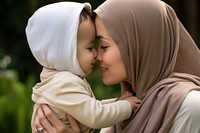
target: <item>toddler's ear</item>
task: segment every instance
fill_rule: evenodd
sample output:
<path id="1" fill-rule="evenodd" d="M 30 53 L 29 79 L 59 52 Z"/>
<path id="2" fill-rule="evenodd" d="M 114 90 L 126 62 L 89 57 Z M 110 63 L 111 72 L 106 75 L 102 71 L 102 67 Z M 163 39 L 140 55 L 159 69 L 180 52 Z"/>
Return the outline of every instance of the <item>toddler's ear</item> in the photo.
<path id="1" fill-rule="evenodd" d="M 127 95 L 129 97 L 133 96 L 133 93 L 127 90 L 127 91 L 124 92 L 126 96 Z"/>
<path id="2" fill-rule="evenodd" d="M 128 91 L 123 91 L 125 92 L 121 95 L 122 96 L 117 99 L 118 100 L 123 100 L 133 95 L 132 94 L 132 93 Z"/>

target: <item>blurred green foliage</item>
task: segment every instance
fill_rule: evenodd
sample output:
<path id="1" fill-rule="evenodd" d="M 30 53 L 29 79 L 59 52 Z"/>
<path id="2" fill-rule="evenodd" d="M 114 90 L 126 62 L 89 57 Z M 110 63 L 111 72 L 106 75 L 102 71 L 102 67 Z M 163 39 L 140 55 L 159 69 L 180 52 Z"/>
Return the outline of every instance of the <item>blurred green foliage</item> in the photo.
<path id="1" fill-rule="evenodd" d="M 30 126 L 33 103 L 31 100 L 32 87 L 35 83 L 39 81 L 39 74 L 41 70 L 41 66 L 35 60 L 31 53 L 27 43 L 25 33 L 25 29 L 28 18 L 32 15 L 35 10 L 44 5 L 55 2 L 62 1 L 64 0 L 19 0 L 21 1 L 13 0 L 2 0 L 0 6 L 0 15 L 1 19 L 0 24 L 0 133 L 31 133 L 31 128 Z M 199 1 L 197 0 L 193 0 L 193 6 L 186 6 L 191 5 L 189 0 L 183 0 L 180 2 L 177 0 L 166 0 L 176 11 L 178 16 L 186 27 L 192 34 L 198 45 L 200 34 L 196 34 L 199 29 L 199 13 L 194 6 L 196 6 L 198 5 Z M 87 78 L 92 87 L 97 98 L 98 99 L 117 97 L 120 95 L 120 90 L 119 85 L 111 86 L 104 86 L 101 80 L 100 74 L 97 67 L 95 67 L 94 73 Z M 94 9 L 105 0 L 73 0 L 79 2 L 89 2 Z M 187 7 L 193 7 L 191 8 L 185 8 Z"/>
<path id="2" fill-rule="evenodd" d="M 0 128 L 2 133 L 27 133 L 31 131 L 30 128 L 30 119 L 32 111 L 33 104 L 31 100 L 30 101 L 31 89 L 30 89 L 35 83 L 35 77 L 32 75 L 28 76 L 26 82 L 23 83 L 19 81 L 17 72 L 11 70 L 8 70 L 4 71 L 0 71 L 0 121 Z"/>

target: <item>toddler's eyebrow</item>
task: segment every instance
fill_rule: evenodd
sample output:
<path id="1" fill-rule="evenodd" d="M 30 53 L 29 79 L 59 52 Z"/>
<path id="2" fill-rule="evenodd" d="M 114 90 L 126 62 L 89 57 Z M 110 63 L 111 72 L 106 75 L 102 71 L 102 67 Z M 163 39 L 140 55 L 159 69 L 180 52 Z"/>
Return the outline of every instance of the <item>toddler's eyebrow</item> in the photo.
<path id="1" fill-rule="evenodd" d="M 87 43 L 88 44 L 96 43 L 95 42 L 96 40 L 92 40 Z"/>
<path id="2" fill-rule="evenodd" d="M 93 41 L 90 41 L 90 43 L 95 43 L 95 40 L 91 40 Z"/>

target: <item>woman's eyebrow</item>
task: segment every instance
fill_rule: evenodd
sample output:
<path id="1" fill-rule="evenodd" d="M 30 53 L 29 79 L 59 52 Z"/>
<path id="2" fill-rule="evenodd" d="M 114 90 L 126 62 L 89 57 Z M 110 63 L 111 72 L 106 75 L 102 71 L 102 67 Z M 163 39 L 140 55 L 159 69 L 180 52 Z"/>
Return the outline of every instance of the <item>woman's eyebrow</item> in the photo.
<path id="1" fill-rule="evenodd" d="M 108 38 L 102 35 L 98 35 L 97 34 L 96 39 L 108 39 Z"/>

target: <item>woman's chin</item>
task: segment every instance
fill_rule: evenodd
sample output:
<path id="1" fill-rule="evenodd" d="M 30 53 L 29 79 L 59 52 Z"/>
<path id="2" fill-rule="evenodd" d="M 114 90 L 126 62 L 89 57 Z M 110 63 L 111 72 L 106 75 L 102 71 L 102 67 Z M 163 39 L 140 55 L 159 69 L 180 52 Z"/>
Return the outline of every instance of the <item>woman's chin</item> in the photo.
<path id="1" fill-rule="evenodd" d="M 112 82 L 113 81 L 103 79 L 104 86 L 105 85 L 112 85 L 117 84 Z"/>

